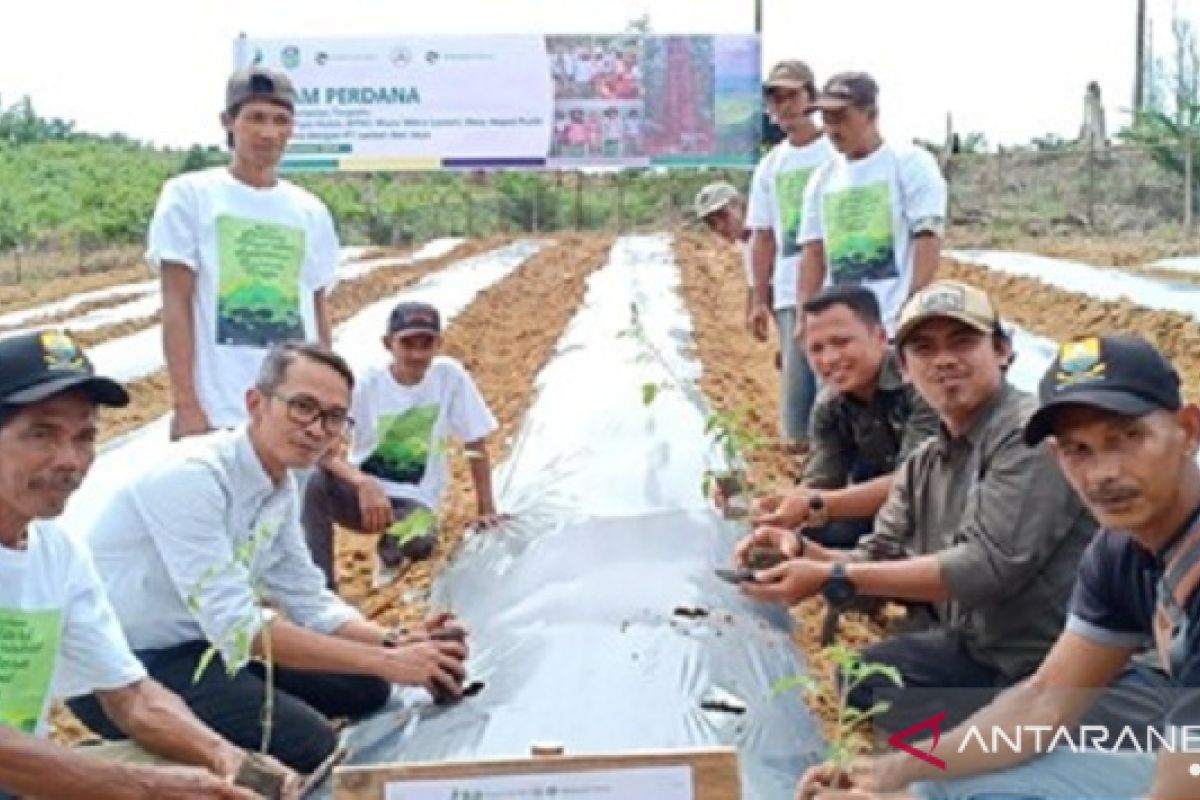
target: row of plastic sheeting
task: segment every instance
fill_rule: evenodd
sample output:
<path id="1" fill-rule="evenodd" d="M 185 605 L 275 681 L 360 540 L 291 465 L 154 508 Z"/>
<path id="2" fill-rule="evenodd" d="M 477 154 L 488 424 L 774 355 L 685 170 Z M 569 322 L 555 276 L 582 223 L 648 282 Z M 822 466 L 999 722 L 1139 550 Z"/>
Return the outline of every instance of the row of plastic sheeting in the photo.
<path id="1" fill-rule="evenodd" d="M 1116 269 L 1102 268 L 1067 260 L 1016 252 L 984 250 L 952 250 L 946 252 L 946 256 L 960 262 L 979 265 L 998 272 L 1036 279 L 1062 290 L 1084 294 L 1103 300 L 1126 299 L 1144 307 L 1174 311 L 1200 318 L 1200 285 L 1186 282 L 1170 282 L 1136 275 Z"/>
<path id="2" fill-rule="evenodd" d="M 536 382 L 536 399 L 497 478 L 500 506 L 516 518 L 500 530 L 473 534 L 439 576 L 433 591 L 433 605 L 459 614 L 471 632 L 470 677 L 484 684 L 478 694 L 449 706 L 430 705 L 422 691 L 400 692 L 390 709 L 354 728 L 348 737 L 353 763 L 442 761 L 528 755 L 532 742 L 559 742 L 569 755 L 729 745 L 738 748 L 746 800 L 791 799 L 799 774 L 824 753 L 820 730 L 796 692 L 773 692 L 779 680 L 806 671 L 791 638 L 791 619 L 783 609 L 753 603 L 714 575 L 714 568 L 731 564 L 731 547 L 746 529 L 724 521 L 710 509 L 702 490 L 703 473 L 722 464 L 703 433 L 708 410 L 699 394 L 690 321 L 677 293 L 679 273 L 665 235 L 619 239 L 607 264 L 591 276 L 585 300 Z"/>

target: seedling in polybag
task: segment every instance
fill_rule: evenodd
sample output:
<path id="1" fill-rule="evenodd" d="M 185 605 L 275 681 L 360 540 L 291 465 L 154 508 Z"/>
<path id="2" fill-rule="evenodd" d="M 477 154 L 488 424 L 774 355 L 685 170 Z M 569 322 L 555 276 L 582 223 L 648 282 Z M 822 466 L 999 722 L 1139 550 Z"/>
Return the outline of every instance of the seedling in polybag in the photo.
<path id="1" fill-rule="evenodd" d="M 881 675 L 898 687 L 903 687 L 903 679 L 898 669 L 892 665 L 863 661 L 859 651 L 842 644 L 826 646 L 821 652 L 831 664 L 837 674 L 827 683 L 811 675 L 790 676 L 779 681 L 772 687 L 772 693 L 778 695 L 797 689 L 824 706 L 832 705 L 835 713 L 835 728 L 827 749 L 826 758 L 833 766 L 835 771 L 831 785 L 837 787 L 848 784 L 850 765 L 866 748 L 866 738 L 859 728 L 890 708 L 891 704 L 886 701 L 877 702 L 871 708 L 863 710 L 851 707 L 848 702 L 849 695 L 867 679 Z"/>
<path id="2" fill-rule="evenodd" d="M 767 444 L 764 439 L 752 431 L 749 425 L 749 413 L 744 410 L 714 412 L 707 418 L 704 431 L 718 449 L 726 466 L 719 470 L 705 470 L 702 486 L 702 494 L 712 497 L 714 488 L 718 489 L 725 502 L 723 510 L 727 518 L 740 518 L 749 511 L 749 499 L 755 492 L 746 469 L 740 465 L 747 463 L 753 454 L 762 449 Z"/>

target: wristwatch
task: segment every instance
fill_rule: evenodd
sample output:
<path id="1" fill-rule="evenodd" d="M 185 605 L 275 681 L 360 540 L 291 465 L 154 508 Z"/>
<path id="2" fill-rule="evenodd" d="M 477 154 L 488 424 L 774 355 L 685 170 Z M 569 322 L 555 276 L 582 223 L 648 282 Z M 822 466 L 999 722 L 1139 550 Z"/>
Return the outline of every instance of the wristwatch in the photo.
<path id="1" fill-rule="evenodd" d="M 823 497 L 820 493 L 814 493 L 809 496 L 808 503 L 809 511 L 807 523 L 809 527 L 819 528 L 827 525 L 829 521 L 828 514 L 828 510 Z"/>
<path id="2" fill-rule="evenodd" d="M 836 561 L 832 563 L 831 574 L 822 587 L 821 591 L 823 596 L 830 605 L 836 607 L 844 606 L 854 599 L 857 593 L 854 585 L 848 576 L 846 562 Z"/>

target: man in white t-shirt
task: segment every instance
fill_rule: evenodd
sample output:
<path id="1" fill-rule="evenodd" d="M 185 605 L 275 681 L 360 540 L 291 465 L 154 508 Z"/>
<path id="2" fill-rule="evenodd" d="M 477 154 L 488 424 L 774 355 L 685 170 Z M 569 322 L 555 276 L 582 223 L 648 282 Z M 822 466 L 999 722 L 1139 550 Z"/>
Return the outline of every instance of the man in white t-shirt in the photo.
<path id="1" fill-rule="evenodd" d="M 331 345 L 331 327 L 326 294 L 334 283 L 339 243 L 328 209 L 312 193 L 278 177 L 278 168 L 292 133 L 296 92 L 288 75 L 262 66 L 236 71 L 228 81 L 223 122 L 233 154 L 231 164 L 175 177 L 164 185 L 149 231 L 147 261 L 160 272 L 163 295 L 162 320 L 165 356 L 173 399 L 172 438 L 178 438 L 245 423 L 244 394 L 252 385 L 267 348 L 280 341 L 299 340 Z"/>
<path id="2" fill-rule="evenodd" d="M 736 247 L 743 261 L 747 283 L 746 316 L 748 325 L 754 296 L 754 284 L 749 243 L 752 234 L 745 224 L 746 205 L 741 193 L 731 184 L 723 181 L 705 185 L 698 193 L 694 201 L 695 214 L 710 230 L 728 243 Z"/>
<path id="3" fill-rule="evenodd" d="M 83 797 L 111 800 L 136 796 L 169 798 L 200 797 L 252 800 L 256 795 L 228 783 L 247 759 L 244 753 L 200 723 L 180 700 L 150 678 L 128 647 L 85 546 L 48 520 L 58 516 L 94 461 L 98 406 L 126 406 L 130 397 L 119 384 L 95 374 L 86 356 L 68 336 L 55 330 L 17 335 L 0 340 L 0 659 L 6 667 L 0 671 L 0 796 Z M 92 757 L 45 742 L 51 698 L 93 693 L 121 731 L 156 758 L 195 767 L 150 767 L 121 763 L 110 748 L 94 748 Z"/>
<path id="4" fill-rule="evenodd" d="M 86 535 L 122 629 L 149 674 L 184 699 L 193 712 L 236 745 L 259 747 L 264 735 L 262 709 L 268 686 L 262 660 L 273 661 L 272 726 L 267 751 L 290 767 L 309 774 L 334 752 L 339 739 L 332 719 L 357 719 L 383 708 L 394 684 L 422 686 L 439 699 L 460 697 L 466 653 L 463 631 L 436 617 L 419 638 L 401 641 L 328 591 L 308 552 L 300 525 L 296 470 L 311 468 L 347 429 L 354 376 L 343 359 L 317 345 L 289 342 L 270 349 L 254 386 L 247 392 L 248 426 L 175 442 L 157 463 L 147 465 L 104 501 Z M 71 708 L 89 728 L 109 737 L 112 720 L 91 696 L 72 701 Z"/>
<path id="5" fill-rule="evenodd" d="M 817 392 L 815 377 L 807 362 L 802 345 L 794 336 L 797 321 L 796 274 L 799 251 L 795 238 L 801 223 L 806 186 L 814 172 L 836 155 L 832 147 L 809 117 L 809 107 L 815 95 L 815 79 L 809 67 L 799 60 L 779 61 L 771 70 L 763 87 L 767 109 L 774 122 L 785 132 L 787 138 L 774 147 L 758 164 L 751 180 L 747 224 L 753 231 L 751 244 L 755 292 L 748 323 L 754 336 L 763 341 L 767 340 L 770 316 L 774 315 L 780 339 L 781 359 L 781 425 L 783 438 L 790 447 L 802 452 L 808 444 L 810 419 Z"/>
<path id="6" fill-rule="evenodd" d="M 488 528 L 500 523 L 491 483 L 491 467 L 485 439 L 497 429 L 497 423 L 469 374 L 458 360 L 440 354 L 442 321 L 436 307 L 422 302 L 401 302 L 392 310 L 383 342 L 390 355 L 390 362 L 369 368 L 355 388 L 351 412 L 355 422 L 353 445 L 348 459 L 336 453 L 326 459 L 306 488 L 303 522 L 308 545 L 330 588 L 336 587 L 333 559 L 333 523 L 352 531 L 385 534 L 379 539 L 376 583 L 390 582 L 402 563 L 431 557 L 437 541 L 436 515 L 450 478 L 448 445 L 452 441 L 464 442 L 476 498 L 477 527 Z"/>
<path id="7" fill-rule="evenodd" d="M 935 278 L 945 226 L 948 187 L 933 157 L 920 147 L 891 145 L 882 139 L 878 125 L 878 86 L 866 73 L 850 72 L 832 77 L 812 106 L 821 111 L 824 129 L 840 155 L 812 178 L 806 198 L 804 221 L 798 239 L 802 249 L 799 290 L 801 304 L 826 285 L 845 283 L 862 284 L 876 292 L 889 336 L 894 336 L 900 312 L 908 298 Z"/>

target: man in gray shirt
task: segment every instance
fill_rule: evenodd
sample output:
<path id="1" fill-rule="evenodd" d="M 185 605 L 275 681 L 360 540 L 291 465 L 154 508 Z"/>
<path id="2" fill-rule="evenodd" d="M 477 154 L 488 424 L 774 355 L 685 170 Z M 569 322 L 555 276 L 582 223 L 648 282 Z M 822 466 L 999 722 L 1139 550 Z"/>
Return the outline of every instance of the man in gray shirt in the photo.
<path id="1" fill-rule="evenodd" d="M 337 737 L 327 718 L 365 716 L 386 704 L 393 683 L 422 686 L 439 698 L 460 695 L 466 646 L 461 640 L 442 640 L 444 620 L 432 620 L 431 629 L 410 641 L 399 641 L 327 590 L 324 577 L 309 555 L 299 520 L 299 502 L 292 470 L 312 466 L 351 425 L 348 411 L 354 377 L 343 359 L 317 345 L 286 343 L 269 351 L 255 387 L 247 393 L 248 427 L 185 440 L 173 445 L 166 458 L 122 486 L 99 512 L 88 535 L 96 563 L 127 639 L 149 674 L 182 697 L 198 717 L 235 744 L 257 748 L 264 737 L 261 710 L 265 694 L 263 658 L 273 661 L 275 690 L 270 754 L 301 772 L 309 773 L 336 749 Z M 86 725 L 110 739 L 121 737 L 98 703 L 89 696 L 70 705 Z M 207 663 L 210 646 L 218 655 Z"/>
<path id="2" fill-rule="evenodd" d="M 907 688 L 972 689 L 1009 685 L 1033 672 L 1061 630 L 1079 559 L 1097 527 L 1047 452 L 1024 445 L 1021 431 L 1037 400 L 1007 384 L 1004 373 L 1012 348 L 991 298 L 974 286 L 942 280 L 917 293 L 903 308 L 896 341 L 904 366 L 920 393 L 939 414 L 942 428 L 901 466 L 870 534 L 848 553 L 829 550 L 809 541 L 798 548 L 787 529 L 759 528 L 753 538 L 800 556 L 756 575 L 756 582 L 743 585 L 745 593 L 757 599 L 792 604 L 823 591 L 830 600 L 862 595 L 933 604 L 938 623 L 929 629 L 892 637 L 864 649 L 863 660 L 897 667 Z M 869 709 L 882 681 L 869 681 L 850 694 L 851 705 Z"/>

